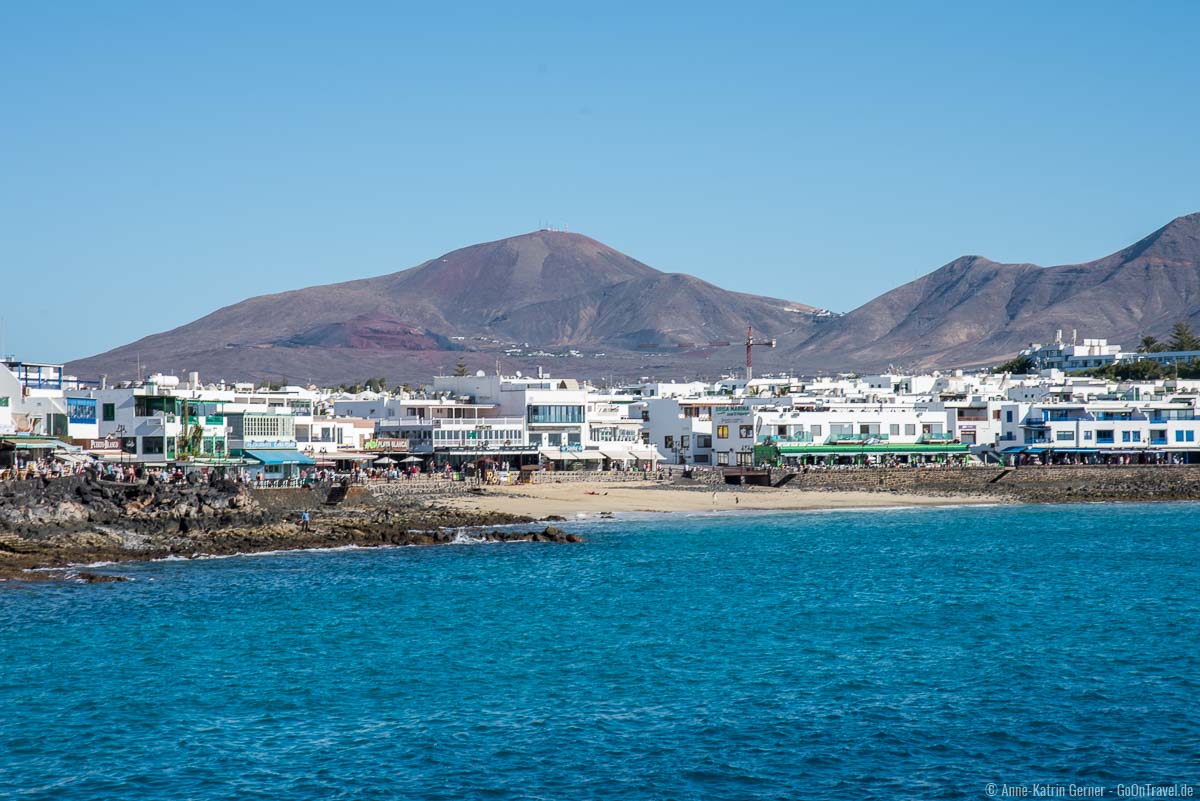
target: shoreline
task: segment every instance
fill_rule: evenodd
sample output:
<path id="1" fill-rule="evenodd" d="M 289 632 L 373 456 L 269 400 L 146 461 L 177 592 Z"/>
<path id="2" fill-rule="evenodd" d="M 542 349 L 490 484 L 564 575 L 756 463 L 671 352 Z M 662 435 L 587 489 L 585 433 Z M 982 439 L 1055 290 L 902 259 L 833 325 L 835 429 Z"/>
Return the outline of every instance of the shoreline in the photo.
<path id="1" fill-rule="evenodd" d="M 881 492 L 865 490 L 828 491 L 725 486 L 716 488 L 667 485 L 631 485 L 627 482 L 596 481 L 488 487 L 465 496 L 443 499 L 437 502 L 457 511 L 512 514 L 541 520 L 628 513 L 699 513 L 703 512 L 869 510 L 902 507 L 993 505 L 1015 502 L 1008 499 L 967 494 L 955 495 Z"/>
<path id="2" fill-rule="evenodd" d="M 553 525 L 669 515 L 706 516 L 762 513 L 879 512 L 906 509 L 1003 506 L 1017 504 L 1200 501 L 1200 471 L 1158 471 L 1119 468 L 1087 472 L 1064 468 L 1053 471 L 1002 470 L 994 471 L 922 470 L 806 474 L 781 488 L 684 481 L 635 481 L 585 477 L 503 486 L 488 486 L 412 496 L 387 491 L 392 485 L 356 488 L 354 494 L 331 505 L 319 488 L 253 492 L 238 484 L 187 485 L 115 484 L 83 478 L 0 486 L 0 585 L 85 576 L 92 582 L 114 579 L 89 572 L 110 563 L 182 560 L 353 547 L 408 546 L 522 540 L 572 542 L 574 536 Z M 305 531 L 299 522 L 303 513 L 311 514 L 312 528 Z"/>

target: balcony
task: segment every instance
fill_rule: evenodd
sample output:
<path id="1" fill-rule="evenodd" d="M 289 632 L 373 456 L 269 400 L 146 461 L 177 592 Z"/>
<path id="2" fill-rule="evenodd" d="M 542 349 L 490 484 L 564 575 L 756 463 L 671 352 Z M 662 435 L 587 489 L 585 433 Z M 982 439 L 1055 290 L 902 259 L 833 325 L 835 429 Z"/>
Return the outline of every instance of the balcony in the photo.
<path id="1" fill-rule="evenodd" d="M 925 444 L 943 444 L 955 442 L 955 435 L 951 433 L 936 433 L 928 432 L 921 435 L 919 442 Z"/>
<path id="2" fill-rule="evenodd" d="M 883 442 L 889 439 L 889 434 L 861 434 L 835 433 L 830 435 L 827 441 L 828 444 L 861 444 L 876 441 Z"/>
<path id="3" fill-rule="evenodd" d="M 485 430 L 489 428 L 520 429 L 525 426 L 525 419 L 520 417 L 495 417 L 491 418 L 481 417 L 479 418 L 434 418 L 430 421 L 423 421 L 431 424 L 432 429 L 457 430 Z M 397 425 L 409 422 L 401 420 Z"/>
<path id="4" fill-rule="evenodd" d="M 767 435 L 760 438 L 761 442 L 769 442 L 777 444 L 810 444 L 814 441 L 811 433 L 799 433 L 797 434 L 784 436 L 772 435 Z"/>
<path id="5" fill-rule="evenodd" d="M 207 416 L 188 416 L 185 423 L 189 426 L 201 425 L 204 426 L 225 426 L 225 416 L 213 415 Z"/>

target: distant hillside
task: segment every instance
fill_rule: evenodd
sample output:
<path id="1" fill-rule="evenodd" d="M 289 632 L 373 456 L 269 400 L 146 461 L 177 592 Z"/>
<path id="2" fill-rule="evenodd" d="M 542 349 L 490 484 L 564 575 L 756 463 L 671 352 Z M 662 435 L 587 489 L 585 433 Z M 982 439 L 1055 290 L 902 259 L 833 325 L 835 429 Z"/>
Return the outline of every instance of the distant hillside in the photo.
<path id="1" fill-rule="evenodd" d="M 1029 264 L 999 264 L 979 256 L 964 256 L 923 277 L 888 292 L 845 315 L 825 320 L 811 335 L 788 349 L 793 364 L 810 367 L 879 368 L 891 364 L 913 367 L 977 365 L 999 361 L 1034 341 L 1050 341 L 1058 328 L 1068 335 L 1076 328 L 1080 337 L 1102 337 L 1131 346 L 1144 334 L 1165 336 L 1175 321 L 1189 320 L 1200 328 L 1200 213 L 1179 218 L 1133 245 L 1095 262 L 1044 268 Z"/>
<path id="2" fill-rule="evenodd" d="M 471 367 L 492 366 L 499 356 L 507 369 L 544 365 L 548 368 L 602 370 L 629 376 L 662 358 L 649 355 L 659 350 L 670 354 L 668 370 L 684 351 L 692 361 L 737 364 L 737 350 L 703 353 L 689 348 L 743 338 L 750 324 L 765 336 L 806 336 L 812 325 L 812 307 L 782 300 L 730 292 L 690 276 L 663 273 L 586 236 L 562 232 L 542 231 L 460 249 L 400 272 L 374 278 L 308 288 L 253 298 L 218 310 L 184 326 L 72 363 L 69 369 L 84 377 L 131 377 L 139 361 L 145 369 L 172 372 L 198 370 L 210 378 L 290 379 L 334 383 L 380 374 L 393 379 L 421 380 L 463 358 Z M 535 353 L 545 348 L 581 353 L 567 368 Z"/>
<path id="3" fill-rule="evenodd" d="M 712 376 L 741 367 L 746 327 L 779 340 L 779 348 L 754 354 L 759 369 L 803 372 L 973 366 L 1001 361 L 1031 342 L 1050 340 L 1057 329 L 1132 345 L 1145 334 L 1165 336 L 1174 322 L 1188 319 L 1200 330 L 1200 213 L 1179 218 L 1130 247 L 1094 262 L 1045 268 L 1030 264 L 999 264 L 979 256 L 963 256 L 844 315 L 816 314 L 813 307 L 778 299 L 732 292 L 685 274 L 666 274 L 583 235 L 542 231 L 464 248 L 390 275 L 251 298 L 183 326 L 68 365 L 81 377 L 132 377 L 139 359 L 144 369 L 178 373 L 197 369 L 209 378 L 293 380 L 337 383 L 381 375 L 394 380 L 421 381 L 462 361 L 471 369 L 546 369 L 600 378 Z"/>

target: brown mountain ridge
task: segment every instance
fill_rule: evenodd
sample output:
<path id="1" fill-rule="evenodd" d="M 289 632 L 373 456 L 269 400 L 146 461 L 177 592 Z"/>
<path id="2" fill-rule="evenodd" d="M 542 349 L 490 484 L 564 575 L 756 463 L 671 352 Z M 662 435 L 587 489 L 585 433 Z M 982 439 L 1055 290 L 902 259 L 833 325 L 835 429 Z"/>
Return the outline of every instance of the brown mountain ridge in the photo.
<path id="1" fill-rule="evenodd" d="M 964 256 L 840 316 L 786 300 L 729 291 L 689 275 L 662 272 L 583 235 L 544 230 L 459 249 L 406 270 L 382 276 L 256 297 L 218 310 L 191 323 L 68 365 L 80 377 L 131 378 L 137 368 L 176 373 L 197 369 L 207 378 L 311 381 L 330 385 L 381 374 L 393 380 L 422 381 L 462 360 L 472 369 L 532 369 L 537 366 L 594 377 L 711 377 L 739 367 L 746 328 L 779 341 L 779 348 L 754 355 L 760 370 L 829 371 L 972 366 L 998 362 L 1032 341 L 1047 341 L 1060 329 L 1131 345 L 1144 334 L 1165 335 L 1178 319 L 1200 324 L 1200 213 L 1178 218 L 1130 247 L 1093 262 L 1050 267 L 997 263 L 980 256 Z"/>

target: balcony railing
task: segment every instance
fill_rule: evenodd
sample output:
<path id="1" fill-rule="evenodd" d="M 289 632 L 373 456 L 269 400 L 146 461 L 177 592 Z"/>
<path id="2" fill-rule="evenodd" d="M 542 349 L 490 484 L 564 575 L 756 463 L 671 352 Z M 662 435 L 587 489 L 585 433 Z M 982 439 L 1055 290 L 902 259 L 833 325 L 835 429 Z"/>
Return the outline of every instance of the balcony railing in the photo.
<path id="1" fill-rule="evenodd" d="M 773 442 L 779 444 L 810 444 L 814 441 L 812 433 L 800 433 L 791 435 L 766 435 L 760 438 L 760 441 L 767 442 Z"/>
<path id="2" fill-rule="evenodd" d="M 864 443 L 872 441 L 887 441 L 890 435 L 881 433 L 873 434 L 861 434 L 836 433 L 830 435 L 827 441 L 829 444 L 844 443 Z"/>
<path id="3" fill-rule="evenodd" d="M 956 439 L 953 433 L 923 433 L 920 438 L 920 443 L 933 444 L 942 444 L 952 442 Z"/>

